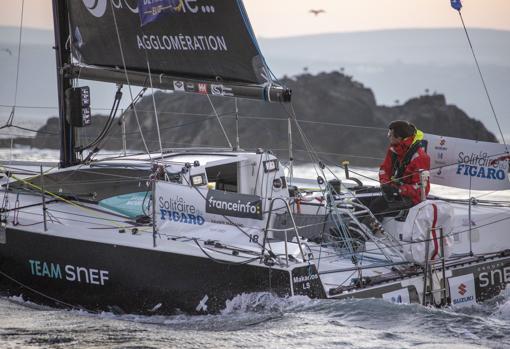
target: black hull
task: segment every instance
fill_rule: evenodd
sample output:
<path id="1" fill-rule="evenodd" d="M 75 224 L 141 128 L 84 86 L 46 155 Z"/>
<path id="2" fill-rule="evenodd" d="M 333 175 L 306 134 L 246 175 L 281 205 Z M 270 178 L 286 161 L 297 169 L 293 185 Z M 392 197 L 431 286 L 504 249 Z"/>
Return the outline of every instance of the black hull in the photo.
<path id="1" fill-rule="evenodd" d="M 225 302 L 242 293 L 257 292 L 271 292 L 279 296 L 291 296 L 291 272 L 264 265 L 231 264 L 214 262 L 210 259 L 173 253 L 65 238 L 28 232 L 16 229 L 7 229 L 5 243 L 0 243 L 0 287 L 5 295 L 22 295 L 26 299 L 55 306 L 73 306 L 91 311 L 104 310 L 143 314 L 172 314 L 177 312 L 196 313 L 216 313 L 225 307 Z M 324 297 L 318 276 L 312 282 L 312 287 L 300 287 L 302 282 L 294 285 L 296 294 L 306 294 L 312 297 Z M 307 266 L 292 270 L 293 276 L 305 274 L 309 275 Z"/>
<path id="2" fill-rule="evenodd" d="M 314 265 L 303 265 L 287 270 L 262 264 L 236 264 L 214 261 L 209 258 L 131 247 L 54 236 L 29 232 L 17 229 L 8 229 L 0 239 L 0 292 L 5 295 L 22 295 L 24 299 L 59 307 L 74 307 L 91 311 L 109 311 L 134 314 L 172 314 L 182 312 L 193 314 L 217 313 L 226 307 L 226 301 L 244 293 L 261 292 L 271 292 L 277 296 L 304 295 L 314 298 L 328 298 L 332 299 L 382 297 L 384 293 L 398 290 L 404 287 L 401 283 L 406 277 L 388 279 L 365 289 L 359 287 L 354 293 L 326 295 Z M 503 253 L 498 256 L 457 265 L 453 267 L 452 276 L 473 275 L 476 301 L 483 301 L 498 295 L 510 280 L 510 255 Z M 417 289 L 413 286 L 407 286 L 411 303 L 420 302 Z M 407 277 L 422 277 L 418 273 Z"/>

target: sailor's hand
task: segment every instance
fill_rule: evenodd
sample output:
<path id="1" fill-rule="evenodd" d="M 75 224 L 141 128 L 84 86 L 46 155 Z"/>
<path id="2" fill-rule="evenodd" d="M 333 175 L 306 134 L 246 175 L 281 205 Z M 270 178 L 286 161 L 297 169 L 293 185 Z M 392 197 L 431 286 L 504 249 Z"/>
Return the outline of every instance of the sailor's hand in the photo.
<path id="1" fill-rule="evenodd" d="M 384 184 L 380 186 L 384 196 L 389 199 L 393 199 L 399 197 L 400 194 L 399 189 L 396 185 L 390 184 Z"/>

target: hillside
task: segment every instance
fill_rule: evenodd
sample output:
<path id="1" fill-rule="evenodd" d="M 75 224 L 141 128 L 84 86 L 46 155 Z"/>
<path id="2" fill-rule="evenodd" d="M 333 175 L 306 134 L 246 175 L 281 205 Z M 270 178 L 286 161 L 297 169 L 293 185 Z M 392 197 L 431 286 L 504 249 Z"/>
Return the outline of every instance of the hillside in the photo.
<path id="1" fill-rule="evenodd" d="M 449 103 L 457 105 L 469 115 L 483 122 L 489 130 L 496 133 L 497 127 L 486 98 L 463 31 L 459 29 L 407 29 L 326 34 L 281 38 L 258 38 L 259 44 L 269 65 L 276 76 L 295 76 L 303 73 L 305 68 L 312 74 L 323 72 L 342 70 L 373 90 L 380 105 L 393 106 L 397 100 L 401 102 L 422 94 L 427 90 L 446 95 Z M 48 117 L 56 115 L 57 102 L 55 61 L 52 32 L 25 28 L 23 32 L 17 104 L 17 119 L 42 125 Z M 510 58 L 510 31 L 469 28 L 469 32 L 504 133 L 510 136 Z M 0 49 L 9 49 L 12 55 L 0 50 L 0 122 L 8 119 L 14 99 L 14 90 L 16 75 L 18 28 L 0 27 Z M 92 94 L 93 105 L 97 113 L 105 113 L 104 109 L 110 108 L 115 91 L 115 86 L 100 83 L 80 81 L 93 87 Z"/>
<path id="2" fill-rule="evenodd" d="M 373 165 L 378 163 L 383 156 L 387 144 L 386 127 L 390 121 L 397 119 L 408 119 L 425 132 L 484 141 L 496 141 L 496 137 L 484 127 L 482 123 L 470 117 L 456 106 L 447 104 L 445 95 L 426 95 L 410 99 L 401 105 L 389 107 L 377 105 L 373 91 L 339 71 L 314 75 L 306 74 L 291 78 L 285 78 L 281 81 L 293 90 L 293 105 L 296 118 L 303 132 L 323 158 L 333 161 L 349 160 L 358 165 Z M 155 96 L 163 147 L 204 146 L 227 147 L 227 143 L 206 96 L 157 92 Z M 248 100 L 239 100 L 239 126 L 240 144 L 243 149 L 270 148 L 283 159 L 288 158 L 287 119 L 292 113 L 289 105 L 272 104 Z M 146 95 L 136 107 L 147 145 L 153 150 L 160 149 L 154 120 L 152 96 Z M 213 103 L 221 119 L 231 142 L 235 143 L 235 108 L 233 99 L 212 98 Z M 58 130 L 57 118 L 51 118 L 31 144 L 36 147 L 58 148 L 58 138 L 51 134 Z M 130 112 L 125 116 L 129 149 L 144 150 L 134 113 Z M 296 160 L 309 161 L 300 132 L 294 124 L 293 129 L 293 138 Z M 105 118 L 97 115 L 94 119 L 94 125 L 78 131 L 84 143 L 100 130 Z M 121 145 L 121 128 L 116 122 L 106 145 L 107 149 L 119 149 Z"/>

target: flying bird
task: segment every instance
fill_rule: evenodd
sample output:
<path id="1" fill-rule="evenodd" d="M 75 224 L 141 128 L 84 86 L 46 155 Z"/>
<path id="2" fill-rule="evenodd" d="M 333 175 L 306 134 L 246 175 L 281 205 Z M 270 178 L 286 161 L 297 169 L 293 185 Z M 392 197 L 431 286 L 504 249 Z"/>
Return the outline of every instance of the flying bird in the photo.
<path id="1" fill-rule="evenodd" d="M 0 51 L 4 51 L 8 53 L 8 54 L 12 56 L 12 51 L 8 48 L 3 48 L 1 49 L 0 50 Z"/>
<path id="2" fill-rule="evenodd" d="M 326 11 L 322 9 L 310 9 L 309 12 L 314 14 L 316 16 L 320 14 L 321 13 L 325 13 Z"/>

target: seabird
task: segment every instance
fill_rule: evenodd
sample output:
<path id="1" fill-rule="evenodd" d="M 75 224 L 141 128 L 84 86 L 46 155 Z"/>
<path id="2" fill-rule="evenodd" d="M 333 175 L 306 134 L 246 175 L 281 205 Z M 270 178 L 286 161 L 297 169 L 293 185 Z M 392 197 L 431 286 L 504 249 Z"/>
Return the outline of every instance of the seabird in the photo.
<path id="1" fill-rule="evenodd" d="M 322 9 L 310 9 L 309 12 L 314 14 L 316 16 L 320 14 L 321 13 L 325 13 L 326 11 Z"/>

